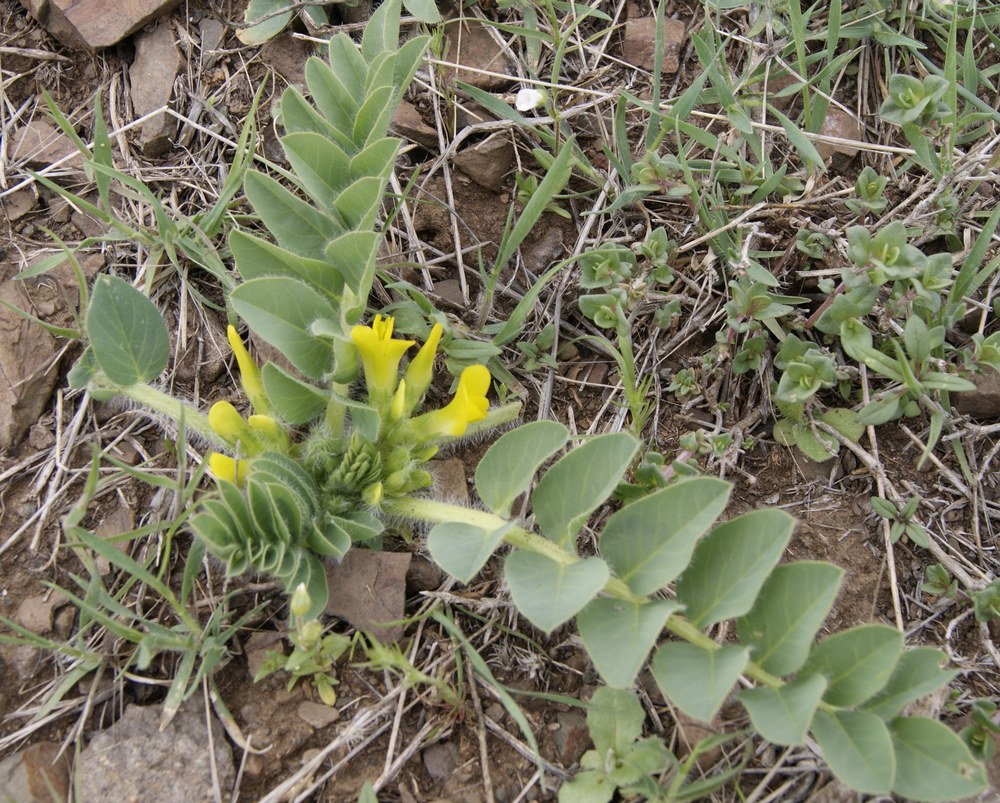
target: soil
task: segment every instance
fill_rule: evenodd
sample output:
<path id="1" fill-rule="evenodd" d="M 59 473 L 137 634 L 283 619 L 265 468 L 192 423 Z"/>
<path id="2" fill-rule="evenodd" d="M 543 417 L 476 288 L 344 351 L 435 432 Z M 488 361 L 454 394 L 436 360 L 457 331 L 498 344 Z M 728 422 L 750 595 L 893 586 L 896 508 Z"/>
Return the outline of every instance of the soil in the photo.
<path id="1" fill-rule="evenodd" d="M 287 611 L 267 579 L 255 578 L 235 602 L 245 610 L 265 604 L 232 642 L 215 678 L 222 704 L 232 715 L 240 800 L 259 800 L 296 776 L 296 790 L 320 801 L 356 800 L 363 783 L 382 779 L 382 801 L 554 800 L 553 791 L 541 788 L 526 737 L 487 684 L 479 683 L 455 641 L 428 619 L 408 626 L 402 651 L 454 680 L 463 704 L 452 710 L 426 688 L 403 689 L 398 677 L 357 667 L 360 656 L 338 663 L 337 720 L 317 728 L 301 716 L 301 705 L 318 700 L 314 687 L 302 682 L 290 691 L 279 675 L 253 683 L 246 648 L 252 632 L 279 630 Z M 652 445 L 666 455 L 677 453 L 681 436 L 696 426 L 738 429 L 743 421 L 754 446 L 700 461 L 703 469 L 735 483 L 728 517 L 764 506 L 788 509 L 799 522 L 785 559 L 830 561 L 845 569 L 844 583 L 826 627 L 831 631 L 873 621 L 895 624 L 893 595 L 882 524 L 868 500 L 878 493 L 875 477 L 848 452 L 820 467 L 769 437 L 773 418 L 765 396 L 740 379 L 694 407 L 665 390 L 673 371 L 697 364 L 714 342 L 714 329 L 702 317 L 655 333 L 637 358 L 654 380 L 655 412 L 647 434 Z M 166 472 L 176 466 L 175 446 L 157 423 L 126 407 L 88 401 L 68 388 L 65 375 L 77 352 L 60 353 L 57 391 L 27 435 L 0 457 L 0 615 L 19 624 L 52 608 L 43 636 L 62 641 L 73 633 L 75 607 L 52 603 L 52 584 L 75 590 L 74 577 L 86 573 L 59 524 L 82 494 L 94 446 L 123 461 Z M 550 778 L 567 777 L 589 742 L 570 701 L 587 699 L 599 683 L 574 633 L 565 627 L 547 638 L 518 619 L 502 590 L 496 561 L 467 588 L 449 585 L 408 595 L 407 614 L 421 614 L 430 598 L 442 599 L 500 682 L 531 695 L 519 697 Z M 401 278 L 428 293 L 456 322 L 473 329 L 483 296 L 478 266 L 494 259 L 516 188 L 509 176 L 499 194 L 458 176 L 449 191 L 439 170 L 418 178 L 412 197 L 412 228 L 424 252 L 419 260 L 399 220 L 388 241 L 385 281 L 376 289 L 378 304 L 397 299 L 385 285 Z M 95 56 L 67 49 L 50 38 L 15 0 L 0 0 L 3 133 L 11 134 L 10 113 L 26 107 L 43 116 L 43 88 L 88 140 L 95 91 L 117 98 L 108 111 L 115 127 L 129 118 L 120 80 L 135 55 L 129 40 Z M 37 647 L 0 643 L 0 754 L 40 741 L 75 743 L 115 720 L 124 704 L 161 704 L 173 665 L 165 658 L 147 673 L 161 685 L 88 676 L 68 695 L 71 705 L 27 728 L 32 713 L 65 673 L 69 660 Z M 528 421 L 543 410 L 581 434 L 621 424 L 618 366 L 586 337 L 598 331 L 576 311 L 576 286 L 564 282 L 542 298 L 523 335 L 529 342 L 554 315 L 564 315 L 557 370 L 530 372 L 511 350 Z M 271 43 L 269 57 L 294 63 L 266 63 L 259 48 L 240 48 L 229 28 L 219 57 L 199 58 L 196 25 L 206 17 L 241 20 L 244 4 L 189 1 L 169 18 L 190 40 L 185 88 L 220 101 L 223 135 L 236 137 L 258 85 L 267 81 L 272 99 L 303 59 L 302 39 L 284 38 L 288 51 Z M 895 577 L 909 643 L 942 646 L 966 670 L 959 693 L 964 699 L 996 695 L 996 668 L 973 620 L 918 591 L 932 558 L 903 539 L 893 549 Z M 991 518 L 976 522 L 977 509 L 959 499 L 936 471 L 917 470 L 919 452 L 900 428 L 893 424 L 878 428 L 879 458 L 895 484 L 923 495 L 927 517 L 963 536 L 959 549 L 974 555 L 969 533 L 980 532 L 980 556 L 996 549 Z M 55 193 L 41 187 L 30 211 L 11 220 L 12 200 L 0 200 L 0 279 L 10 278 L 53 246 L 45 228 L 71 244 L 95 233 L 95 223 L 79 212 L 66 213 Z M 134 172 L 187 213 L 205 201 L 226 154 L 194 130 L 188 146 L 151 161 L 130 145 L 129 163 Z M 591 198 L 570 201 L 572 220 L 549 212 L 521 249 L 521 256 L 499 278 L 496 314 L 502 318 L 545 269 L 574 250 Z M 222 316 L 212 311 L 190 318 L 171 373 L 180 393 L 202 401 L 233 396 L 231 368 L 223 362 Z M 170 512 L 172 497 L 124 475 L 87 509 L 82 525 L 112 536 Z M 653 729 L 683 743 L 683 726 L 651 682 L 643 684 Z M 649 209 L 679 239 L 691 236 L 690 210 L 683 200 L 650 204 Z M 158 299 L 173 322 L 192 298 L 176 279 L 164 279 Z M 701 287 L 712 268 L 703 250 L 682 257 L 688 289 Z M 789 251 L 800 221 L 776 215 L 769 233 L 775 252 Z M 107 271 L 135 271 L 135 253 L 113 244 L 102 251 Z M 280 160 L 267 101 L 257 110 L 266 153 Z M 401 169 L 427 171 L 438 155 L 414 146 L 403 156 Z M 24 167 L 0 160 L 0 193 L 29 177 Z M 467 443 L 453 449 L 472 473 L 487 444 Z M 813 770 L 795 794 L 802 801 L 826 782 L 827 774 Z M 625 211 L 607 235 L 624 239 L 640 217 Z M 861 168 L 851 162 L 826 178 L 848 188 Z M 178 579 L 188 535 L 177 532 L 171 577 Z M 224 587 L 219 567 L 212 565 L 201 589 L 206 595 Z M 137 540 L 123 545 L 135 558 L 166 546 Z M 192 268 L 191 286 L 213 295 L 211 279 Z M 363 710 L 373 711 L 368 727 L 347 734 L 347 726 Z M 93 192 L 80 174 L 59 179 L 68 189 Z M 822 207 L 802 204 L 795 215 L 823 219 Z M 598 164 L 601 140 L 593 135 L 582 144 Z M 462 250 L 466 296 L 453 257 Z M 958 472 L 952 453 L 938 449 L 938 457 Z M 982 491 L 995 498 L 996 478 L 990 475 Z M 718 728 L 744 724 L 724 714 Z M 518 159 L 534 164 L 521 141 Z M 298 770 L 322 755 L 313 773 Z M 681 87 L 692 75 L 685 67 L 678 77 Z M 727 393 L 733 408 L 719 414 Z M 82 703 L 96 687 L 93 707 Z M 809 292 L 805 283 L 788 292 Z"/>

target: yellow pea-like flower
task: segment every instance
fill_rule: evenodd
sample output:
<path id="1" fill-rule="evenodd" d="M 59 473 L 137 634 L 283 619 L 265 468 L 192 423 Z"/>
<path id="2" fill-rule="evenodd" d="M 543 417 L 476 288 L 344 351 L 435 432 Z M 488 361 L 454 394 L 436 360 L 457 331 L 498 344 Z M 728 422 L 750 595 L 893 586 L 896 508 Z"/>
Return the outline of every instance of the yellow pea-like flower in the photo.
<path id="1" fill-rule="evenodd" d="M 227 338 L 238 364 L 242 387 L 253 408 L 257 413 L 268 414 L 272 412 L 271 406 L 266 394 L 259 369 L 242 342 L 234 326 L 229 325 L 227 329 Z"/>
<path id="2" fill-rule="evenodd" d="M 288 450 L 290 444 L 287 432 L 272 416 L 258 414 L 248 416 L 248 423 L 251 429 L 266 442 L 269 447 L 284 452 Z"/>
<path id="3" fill-rule="evenodd" d="M 221 401 L 214 404 L 210 409 L 208 416 L 209 424 L 214 432 L 220 436 L 226 443 L 235 448 L 239 447 L 244 454 L 251 456 L 258 454 L 262 448 L 260 440 L 256 434 L 231 403 L 225 401 Z"/>
<path id="4" fill-rule="evenodd" d="M 416 345 L 414 341 L 392 339 L 393 318 L 376 315 L 371 326 L 354 326 L 351 331 L 351 338 L 359 352 L 364 370 L 370 401 L 378 405 L 388 403 L 397 385 L 398 371 L 401 358 L 410 347 Z"/>
<path id="5" fill-rule="evenodd" d="M 447 406 L 412 419 L 412 426 L 419 434 L 428 439 L 444 436 L 462 436 L 466 431 L 469 423 L 485 419 L 489 404 L 486 397 L 491 381 L 489 370 L 483 365 L 474 365 L 466 368 L 462 372 L 454 398 Z"/>
<path id="6" fill-rule="evenodd" d="M 249 461 L 242 459 L 238 461 L 231 457 L 220 453 L 212 452 L 207 456 L 210 472 L 217 481 L 227 481 L 239 485 L 245 480 L 249 472 Z"/>
<path id="7" fill-rule="evenodd" d="M 427 340 L 407 367 L 404 377 L 407 386 L 405 398 L 407 414 L 411 413 L 420 402 L 432 381 L 434 361 L 443 330 L 441 324 L 435 324 L 431 330 Z"/>

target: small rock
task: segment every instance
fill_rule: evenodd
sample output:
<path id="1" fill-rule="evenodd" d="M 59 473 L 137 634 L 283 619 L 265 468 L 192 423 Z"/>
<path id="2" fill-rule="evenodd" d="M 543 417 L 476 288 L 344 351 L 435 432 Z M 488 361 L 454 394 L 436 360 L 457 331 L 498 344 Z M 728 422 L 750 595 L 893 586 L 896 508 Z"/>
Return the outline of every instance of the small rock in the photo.
<path id="1" fill-rule="evenodd" d="M 20 441 L 44 410 L 51 396 L 58 374 L 58 360 L 59 344 L 55 338 L 39 326 L 26 320 L 3 305 L 0 309 L 0 449 L 5 449 Z M 21 309 L 39 312 L 33 301 L 36 295 L 28 290 L 25 282 L 10 280 L 0 285 L 0 299 Z M 46 304 L 51 300 L 42 292 L 36 296 Z"/>
<path id="2" fill-rule="evenodd" d="M 53 627 L 53 615 L 55 610 L 67 604 L 67 600 L 63 595 L 56 592 L 49 592 L 24 599 L 19 606 L 15 616 L 16 621 L 22 626 L 34 633 L 41 635 L 50 632 Z"/>
<path id="3" fill-rule="evenodd" d="M 261 46 L 259 54 L 262 61 L 269 66 L 288 83 L 300 86 L 305 86 L 305 63 L 312 54 L 312 47 L 307 43 L 297 39 L 288 34 L 280 34 Z"/>
<path id="4" fill-rule="evenodd" d="M 174 89 L 174 81 L 185 63 L 177 46 L 173 26 L 167 21 L 137 37 L 135 58 L 129 70 L 132 106 L 136 117 L 142 117 L 171 103 Z M 176 119 L 164 112 L 151 118 L 142 124 L 139 139 L 140 148 L 146 156 L 160 156 L 171 148 L 176 129 Z"/>
<path id="5" fill-rule="evenodd" d="M 60 639 L 67 640 L 72 633 L 76 621 L 77 609 L 74 605 L 66 605 L 59 610 L 54 619 L 53 629 Z"/>
<path id="6" fill-rule="evenodd" d="M 28 438 L 29 445 L 36 451 L 44 451 L 49 449 L 55 444 L 56 440 L 55 435 L 50 427 L 40 423 L 32 426 L 29 431 Z"/>
<path id="7" fill-rule="evenodd" d="M 45 120 L 35 119 L 13 133 L 10 144 L 10 153 L 13 163 L 22 162 L 30 167 L 44 167 L 52 164 L 67 156 L 73 155 L 77 158 L 68 161 L 76 166 L 80 164 L 79 153 L 73 143 L 68 137 Z"/>
<path id="8" fill-rule="evenodd" d="M 108 0 L 21 0 L 22 4 L 56 39 L 73 48 L 83 48 L 95 51 L 115 44 L 179 4 L 179 0 L 128 0 L 109 6 Z"/>
<path id="9" fill-rule="evenodd" d="M 956 411 L 979 420 L 990 420 L 1000 418 L 1000 373 L 990 368 L 981 374 L 974 375 L 970 379 L 977 386 L 975 391 L 957 392 L 950 395 Z"/>
<path id="10" fill-rule="evenodd" d="M 336 721 L 340 717 L 340 712 L 335 707 L 308 701 L 303 701 L 298 706 L 296 710 L 299 717 L 314 728 L 318 729 L 322 729 Z"/>
<path id="11" fill-rule="evenodd" d="M 436 589 L 440 586 L 443 574 L 436 564 L 425 558 L 414 555 L 406 576 L 407 589 L 412 594 Z"/>
<path id="12" fill-rule="evenodd" d="M 568 768 L 578 763 L 581 757 L 588 748 L 591 740 L 588 726 L 584 715 L 574 711 L 562 712 L 557 715 L 557 722 L 560 728 L 553 734 L 558 758 L 563 767 Z"/>
<path id="13" fill-rule="evenodd" d="M 28 681 L 34 677 L 45 654 L 42 649 L 28 645 L 20 645 L 14 649 L 10 657 L 10 661 L 20 681 Z"/>
<path id="14" fill-rule="evenodd" d="M 497 135 L 461 151 L 454 158 L 456 167 L 481 186 L 496 192 L 500 191 L 503 180 L 513 167 L 515 159 L 514 147 L 509 138 L 503 135 Z"/>
<path id="15" fill-rule="evenodd" d="M 129 705 L 121 719 L 108 729 L 96 733 L 80 756 L 76 775 L 80 801 L 129 801 L 133 803 L 158 803 L 165 801 L 196 803 L 213 801 L 214 773 L 225 798 L 230 795 L 235 776 L 232 754 L 221 725 L 213 716 L 211 722 L 215 766 L 213 770 L 205 712 L 199 705 L 187 702 L 161 731 L 162 706 Z"/>
<path id="16" fill-rule="evenodd" d="M 452 81 L 457 80 L 488 91 L 504 90 L 514 82 L 514 76 L 509 73 L 509 62 L 501 47 L 484 24 L 477 20 L 453 20 L 445 24 L 445 35 L 448 41 L 445 61 L 459 65 L 456 69 L 448 71 L 447 76 Z"/>
<path id="17" fill-rule="evenodd" d="M 456 279 L 448 279 L 434 282 L 434 291 L 440 301 L 460 307 L 464 307 L 465 303 L 462 296 L 461 283 Z"/>
<path id="18" fill-rule="evenodd" d="M 654 67 L 656 32 L 656 20 L 652 17 L 642 17 L 635 19 L 628 19 L 625 24 L 624 45 L 624 57 L 627 62 L 643 70 L 652 71 Z M 686 36 L 685 25 L 680 20 L 666 19 L 664 29 L 664 47 L 661 74 L 675 74 L 679 68 L 680 50 Z"/>
<path id="19" fill-rule="evenodd" d="M 457 504 L 464 505 L 469 503 L 469 497 L 465 463 L 459 458 L 455 457 L 444 460 L 431 461 L 430 470 L 436 481 L 436 489 L 444 500 Z"/>
<path id="20" fill-rule="evenodd" d="M 436 149 L 439 145 L 437 131 L 425 122 L 416 107 L 407 101 L 402 101 L 397 108 L 392 118 L 391 127 L 395 134 L 430 149 Z"/>
<path id="21" fill-rule="evenodd" d="M 538 236 L 521 246 L 521 255 L 527 268 L 535 273 L 542 273 L 554 262 L 564 256 L 566 252 L 563 237 L 563 228 L 554 225 L 543 227 L 541 233 L 535 232 Z"/>
<path id="22" fill-rule="evenodd" d="M 405 614 L 405 579 L 412 556 L 408 553 L 377 552 L 365 549 L 351 549 L 340 563 L 326 568 L 330 591 L 329 600 L 325 612 L 339 617 L 358 629 L 373 634 L 379 641 L 387 643 L 396 641 L 402 636 L 403 626 L 399 624 L 384 626 L 386 623 L 401 619 Z"/>
<path id="23" fill-rule="evenodd" d="M 225 26 L 217 20 L 212 18 L 206 18 L 199 24 L 202 69 L 206 71 L 211 69 L 218 59 L 217 51 L 223 39 L 225 32 Z"/>
<path id="24" fill-rule="evenodd" d="M 32 745 L 0 762 L 0 788 L 3 792 L 5 801 L 9 800 L 15 803 L 62 803 L 68 799 L 71 766 L 69 756 L 64 753 L 60 756 L 60 747 L 57 743 L 43 742 Z"/>
<path id="25" fill-rule="evenodd" d="M 836 106 L 831 105 L 823 121 L 819 133 L 824 136 L 836 137 L 860 142 L 864 136 L 860 124 L 853 116 Z M 845 145 L 816 141 L 814 144 L 817 151 L 824 160 L 836 169 L 843 169 L 858 153 L 857 148 Z"/>
<path id="26" fill-rule="evenodd" d="M 439 742 L 425 749 L 422 755 L 424 766 L 430 776 L 439 781 L 446 781 L 451 777 L 459 763 L 459 752 L 457 746 L 451 742 Z"/>
<path id="27" fill-rule="evenodd" d="M 23 217 L 34 208 L 37 201 L 37 193 L 34 186 L 29 186 L 15 192 L 0 200 L 0 209 L 10 222 L 15 222 Z"/>

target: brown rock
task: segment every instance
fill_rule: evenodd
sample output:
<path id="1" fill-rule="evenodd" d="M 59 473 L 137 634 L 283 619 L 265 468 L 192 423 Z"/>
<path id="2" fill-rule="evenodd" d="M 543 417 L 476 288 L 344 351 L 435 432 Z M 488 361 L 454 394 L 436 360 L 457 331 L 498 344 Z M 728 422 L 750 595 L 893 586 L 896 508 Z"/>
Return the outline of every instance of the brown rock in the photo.
<path id="1" fill-rule="evenodd" d="M 406 101 L 402 101 L 397 108 L 392 119 L 391 128 L 395 134 L 430 149 L 436 149 L 438 145 L 438 136 L 436 130 L 425 122 L 414 105 Z"/>
<path id="2" fill-rule="evenodd" d="M 51 396 L 58 374 L 58 362 L 59 344 L 55 338 L 39 326 L 26 320 L 5 306 L 0 308 L 0 449 L 8 448 L 20 440 L 43 412 Z M 10 304 L 44 318 L 54 310 L 55 293 L 29 291 L 26 282 L 10 280 L 0 285 L 0 298 Z"/>
<path id="3" fill-rule="evenodd" d="M 177 46 L 173 27 L 168 21 L 136 37 L 136 56 L 129 70 L 130 88 L 133 110 L 137 118 L 142 117 L 170 104 L 173 96 L 174 81 L 185 63 Z M 145 156 L 160 156 L 171 148 L 176 129 L 176 119 L 163 112 L 143 122 L 139 137 L 139 144 Z"/>
<path id="4" fill-rule="evenodd" d="M 459 763 L 459 750 L 453 742 L 440 742 L 425 749 L 422 755 L 424 766 L 430 776 L 439 781 L 445 781 L 449 779 Z"/>
<path id="5" fill-rule="evenodd" d="M 976 386 L 976 390 L 972 391 L 953 393 L 951 397 L 955 409 L 962 414 L 968 415 L 976 419 L 985 420 L 1000 418 L 1000 373 L 992 369 L 987 369 L 984 373 L 972 376 L 971 380 Z"/>
<path id="6" fill-rule="evenodd" d="M 69 155 L 77 155 L 76 159 L 68 160 L 75 165 L 80 165 L 78 152 L 71 140 L 54 126 L 42 119 L 35 119 L 15 131 L 12 136 L 10 146 L 11 159 L 15 162 L 22 162 L 30 167 L 44 167 L 52 164 Z"/>
<path id="7" fill-rule="evenodd" d="M 557 713 L 557 721 L 559 728 L 554 734 L 554 739 L 558 758 L 563 767 L 569 768 L 578 763 L 583 754 L 589 747 L 591 740 L 588 726 L 584 715 L 574 711 Z"/>
<path id="8" fill-rule="evenodd" d="M 44 742 L 32 745 L 0 762 L 0 788 L 3 792 L 5 800 L 11 800 L 17 803 L 50 803 L 67 801 L 70 781 L 70 761 L 68 755 L 60 753 L 59 744 Z"/>
<path id="9" fill-rule="evenodd" d="M 113 45 L 177 6 L 180 0 L 119 0 L 111 4 L 106 0 L 21 0 L 22 4 L 56 38 L 70 47 L 88 49 L 94 51 Z"/>
<path id="10" fill-rule="evenodd" d="M 14 222 L 20 219 L 34 208 L 37 201 L 37 193 L 34 186 L 29 186 L 0 199 L 0 209 L 9 221 Z"/>
<path id="11" fill-rule="evenodd" d="M 212 68 L 218 59 L 217 51 L 222 43 L 225 33 L 225 26 L 217 20 L 210 18 L 206 18 L 199 24 L 202 69 L 207 71 Z"/>
<path id="12" fill-rule="evenodd" d="M 413 594 L 436 589 L 440 586 L 444 574 L 435 563 L 425 558 L 416 555 L 412 558 L 406 579 L 408 591 Z"/>
<path id="13" fill-rule="evenodd" d="M 402 636 L 403 626 L 398 624 L 384 626 L 389 622 L 403 618 L 405 611 L 405 579 L 412 556 L 408 553 L 377 552 L 365 549 L 351 549 L 339 564 L 328 567 L 327 572 L 330 594 L 325 612 L 339 617 L 358 629 L 370 633 L 383 642 L 397 641 Z"/>
<path id="14" fill-rule="evenodd" d="M 507 89 L 514 82 L 514 76 L 510 74 L 508 59 L 488 28 L 477 19 L 451 20 L 444 26 L 448 44 L 445 60 L 460 66 L 447 72 L 448 80 L 457 80 L 488 91 Z"/>
<path id="15" fill-rule="evenodd" d="M 641 69 L 652 71 L 654 67 L 656 32 L 656 21 L 652 16 L 626 20 L 624 39 L 624 57 L 627 62 Z M 678 20 L 666 19 L 664 30 L 664 47 L 661 74 L 672 74 L 678 72 L 680 51 L 686 35 L 684 23 Z"/>
<path id="16" fill-rule="evenodd" d="M 456 279 L 447 279 L 434 282 L 434 291 L 440 301 L 462 307 L 466 305 L 462 296 L 461 283 Z"/>
<path id="17" fill-rule="evenodd" d="M 495 192 L 500 192 L 503 180 L 513 167 L 515 158 L 514 146 L 508 137 L 501 134 L 495 136 L 461 151 L 455 156 L 455 166 L 480 186 Z"/>
<path id="18" fill-rule="evenodd" d="M 307 43 L 294 38 L 288 34 L 282 34 L 270 40 L 260 48 L 260 58 L 288 83 L 305 87 L 305 63 L 312 54 L 312 47 Z"/>
<path id="19" fill-rule="evenodd" d="M 23 627 L 37 634 L 44 634 L 50 632 L 53 627 L 53 612 L 67 603 L 67 599 L 61 594 L 54 592 L 49 592 L 24 599 L 19 606 L 15 616 L 16 621 Z"/>
<path id="20" fill-rule="evenodd" d="M 302 701 L 297 707 L 296 712 L 300 718 L 315 729 L 321 729 L 335 722 L 340 717 L 340 712 L 335 707 L 308 701 Z"/>
<path id="21" fill-rule="evenodd" d="M 836 106 L 831 106 L 824 119 L 819 133 L 824 136 L 861 141 L 863 137 L 861 126 L 853 116 Z M 816 141 L 815 145 L 816 149 L 825 162 L 838 169 L 845 167 L 858 153 L 857 148 L 846 145 Z"/>
<path id="22" fill-rule="evenodd" d="M 430 470 L 434 476 L 436 483 L 436 488 L 442 499 L 461 505 L 469 504 L 469 497 L 465 463 L 459 458 L 455 457 L 445 460 L 435 460 L 430 463 Z"/>

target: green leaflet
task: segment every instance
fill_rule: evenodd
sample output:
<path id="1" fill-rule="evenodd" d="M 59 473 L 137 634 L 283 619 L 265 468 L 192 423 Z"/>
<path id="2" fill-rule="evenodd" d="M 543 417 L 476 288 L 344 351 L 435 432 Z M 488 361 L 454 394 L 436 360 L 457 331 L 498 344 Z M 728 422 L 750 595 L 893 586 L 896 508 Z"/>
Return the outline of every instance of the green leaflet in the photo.
<path id="1" fill-rule="evenodd" d="M 530 486 L 535 473 L 544 462 L 564 446 L 569 436 L 568 430 L 561 424 L 550 421 L 539 421 L 524 425 L 500 437 L 488 450 L 476 468 L 475 479 L 477 492 L 488 509 L 502 516 L 510 516 L 512 502 Z"/>
<path id="2" fill-rule="evenodd" d="M 794 528 L 794 518 L 779 510 L 757 510 L 719 525 L 697 545 L 691 564 L 677 582 L 677 598 L 685 604 L 687 615 L 695 626 L 703 628 L 720 621 L 745 614 L 752 606 L 764 582 L 781 556 Z"/>
<path id="3" fill-rule="evenodd" d="M 603 588 L 610 575 L 607 565 L 598 558 L 589 558 L 565 565 L 535 553 L 519 550 L 511 553 L 505 561 L 504 575 L 518 610 L 535 626 L 548 633 L 573 617 Z"/>
<path id="4" fill-rule="evenodd" d="M 87 334 L 97 362 L 111 381 L 121 386 L 126 386 L 154 380 L 165 369 L 169 356 L 169 337 L 161 316 L 153 302 L 121 278 L 102 274 L 96 279 L 86 319 Z"/>
<path id="5" fill-rule="evenodd" d="M 577 616 L 577 628 L 588 653 L 604 679 L 612 687 L 627 688 L 631 686 L 662 630 L 669 616 L 681 606 L 672 600 L 652 600 L 641 605 L 609 598 L 599 598 L 591 601 Z"/>
<path id="6" fill-rule="evenodd" d="M 653 661 L 653 674 L 662 691 L 685 713 L 699 720 L 710 721 L 726 699 L 749 660 L 749 651 L 743 647 L 730 645 L 711 650 L 683 642 L 669 642 L 660 647 Z"/>

